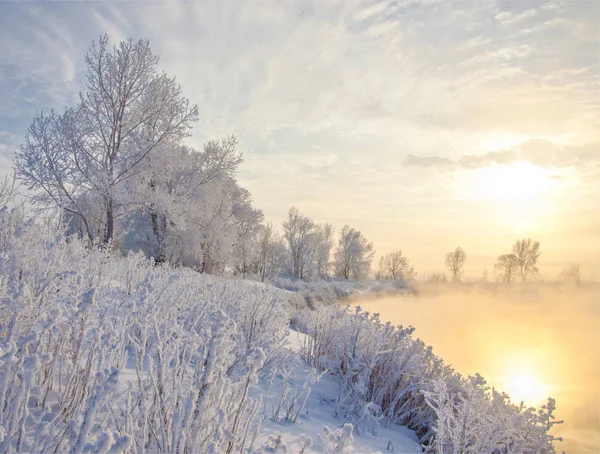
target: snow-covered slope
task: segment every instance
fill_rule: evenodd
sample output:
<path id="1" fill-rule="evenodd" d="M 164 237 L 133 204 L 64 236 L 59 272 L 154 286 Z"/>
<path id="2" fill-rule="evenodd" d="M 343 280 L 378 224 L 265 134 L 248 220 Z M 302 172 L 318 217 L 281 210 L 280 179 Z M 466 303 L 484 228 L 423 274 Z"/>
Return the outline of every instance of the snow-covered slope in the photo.
<path id="1" fill-rule="evenodd" d="M 411 337 L 412 329 L 383 324 L 376 315 L 330 306 L 314 311 L 295 311 L 290 304 L 290 293 L 268 286 L 198 274 L 190 269 L 156 265 L 140 254 L 124 257 L 48 231 L 30 223 L 15 229 L 0 229 L 0 452 L 180 452 L 197 453 L 338 452 L 417 452 L 419 446 L 412 433 L 392 423 L 409 426 L 430 450 L 484 452 L 552 452 L 553 401 L 538 411 L 512 405 L 506 396 L 491 390 L 481 377 L 460 377 L 420 341 Z M 0 226 L 11 226 L 10 213 L 0 213 Z M 290 322 L 309 337 L 289 330 Z"/>
<path id="2" fill-rule="evenodd" d="M 332 402 L 337 394 L 337 385 L 332 376 L 324 375 L 314 384 L 304 406 L 295 423 L 285 420 L 285 411 L 281 411 L 278 420 L 273 417 L 284 390 L 284 379 L 279 373 L 268 387 L 269 377 L 259 383 L 259 387 L 253 391 L 255 395 L 262 394 L 266 400 L 264 408 L 264 420 L 255 446 L 276 449 L 273 440 L 279 439 L 283 446 L 279 447 L 280 452 L 300 453 L 304 447 L 304 453 L 326 452 L 333 448 L 324 432 L 325 426 L 332 432 L 341 429 L 345 422 L 334 416 L 335 409 Z M 344 452 L 369 453 L 414 453 L 422 452 L 416 435 L 405 427 L 392 425 L 387 428 L 381 427 L 376 437 L 371 434 L 354 435 Z M 288 365 L 291 377 L 286 380 L 291 389 L 300 388 L 314 376 L 314 369 L 308 366 L 300 357 L 299 353 L 306 340 L 306 335 L 291 329 L 289 337 L 289 345 L 295 354 Z"/>

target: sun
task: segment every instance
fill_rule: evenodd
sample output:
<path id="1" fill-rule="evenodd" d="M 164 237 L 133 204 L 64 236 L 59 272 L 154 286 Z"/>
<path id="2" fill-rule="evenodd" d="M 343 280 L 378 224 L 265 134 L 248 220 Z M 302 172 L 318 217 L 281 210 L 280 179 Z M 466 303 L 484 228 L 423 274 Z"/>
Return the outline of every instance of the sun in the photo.
<path id="1" fill-rule="evenodd" d="M 508 376 L 505 385 L 505 392 L 511 397 L 511 401 L 515 403 L 524 402 L 530 405 L 534 405 L 540 403 L 545 397 L 545 387 L 534 374 L 526 371 L 519 372 L 511 372 Z"/>
<path id="2" fill-rule="evenodd" d="M 500 375 L 498 382 L 499 387 L 510 396 L 512 402 L 516 404 L 523 402 L 527 405 L 537 407 L 542 404 L 547 398 L 553 394 L 554 388 L 547 383 L 546 378 L 546 370 L 542 360 L 543 354 L 539 351 L 514 353 L 506 356 L 506 360 L 503 365 L 503 371 Z"/>
<path id="3" fill-rule="evenodd" d="M 519 161 L 506 165 L 494 164 L 477 170 L 475 174 L 473 192 L 479 197 L 494 201 L 514 204 L 531 202 L 543 198 L 550 190 L 552 186 L 552 177 L 546 169 L 524 161 Z"/>

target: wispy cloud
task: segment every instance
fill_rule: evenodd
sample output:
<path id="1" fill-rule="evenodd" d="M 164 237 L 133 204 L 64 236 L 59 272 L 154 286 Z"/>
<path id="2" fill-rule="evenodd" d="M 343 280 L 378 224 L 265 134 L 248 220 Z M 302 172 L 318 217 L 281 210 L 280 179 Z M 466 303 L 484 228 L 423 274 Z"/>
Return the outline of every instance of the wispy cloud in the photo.
<path id="1" fill-rule="evenodd" d="M 600 165 L 600 142 L 592 143 L 581 146 L 563 146 L 543 140 L 536 139 L 524 142 L 512 148 L 485 152 L 477 155 L 469 154 L 453 159 L 435 155 L 421 156 L 407 155 L 404 161 L 404 165 L 417 167 L 440 168 L 470 169 L 484 167 L 494 164 L 504 165 L 522 161 L 526 161 L 538 166 L 550 168 L 557 168 L 572 167 L 583 170 L 592 166 Z"/>
<path id="2" fill-rule="evenodd" d="M 115 41 L 129 36 L 148 37 L 164 71 L 177 77 L 188 97 L 200 105 L 201 119 L 190 142 L 197 146 L 207 139 L 235 133 L 247 151 L 240 178 L 269 217 L 280 218 L 290 204 L 300 204 L 307 213 L 319 219 L 371 216 L 367 231 L 389 244 L 391 240 L 376 227 L 416 206 L 430 217 L 440 208 L 439 195 L 447 196 L 453 167 L 481 166 L 494 160 L 527 159 L 540 165 L 585 167 L 580 163 L 589 163 L 600 132 L 600 83 L 597 56 L 597 5 L 593 2 L 415 1 L 334 1 L 320 2 L 68 2 L 4 3 L 0 23 L 0 146 L 4 157 L 16 148 L 36 110 L 60 109 L 75 102 L 83 85 L 83 56 L 91 41 L 107 31 Z M 461 202 L 444 201 L 443 208 L 462 210 Z M 496 143 L 501 137 L 516 137 L 509 147 Z M 543 143 L 543 151 L 535 151 L 533 143 Z M 436 222 L 460 222 L 458 218 Z"/>

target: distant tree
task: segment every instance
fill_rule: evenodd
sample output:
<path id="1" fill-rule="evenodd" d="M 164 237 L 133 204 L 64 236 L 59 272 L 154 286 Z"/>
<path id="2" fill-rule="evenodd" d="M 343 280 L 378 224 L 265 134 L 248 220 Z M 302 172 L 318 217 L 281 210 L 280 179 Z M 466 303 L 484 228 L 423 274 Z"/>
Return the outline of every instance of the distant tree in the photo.
<path id="1" fill-rule="evenodd" d="M 517 270 L 523 282 L 530 276 L 538 273 L 538 269 L 536 265 L 540 255 L 540 243 L 529 238 L 527 239 L 517 240 L 513 246 L 512 253 L 514 255 L 517 265 Z"/>
<path id="2" fill-rule="evenodd" d="M 143 163 L 152 155 L 179 144 L 188 134 L 191 126 L 198 118 L 198 106 L 191 106 L 174 79 L 157 70 L 158 58 L 152 54 L 148 40 L 135 41 L 131 39 L 122 42 L 110 52 L 108 45 L 108 35 L 103 35 L 97 43 L 93 42 L 86 56 L 86 91 L 80 94 L 80 103 L 74 108 L 69 108 L 63 113 L 37 114 L 27 132 L 24 144 L 15 157 L 16 174 L 34 194 L 31 198 L 38 207 L 66 211 L 80 219 L 86 236 L 93 242 L 99 235 L 106 244 L 115 236 L 115 219 L 127 211 L 127 204 L 118 199 L 123 187 L 138 171 L 143 170 Z M 101 219 L 91 219 L 89 214 L 99 212 L 88 209 L 90 203 L 100 204 Z M 101 233 L 92 227 L 93 221 L 102 222 Z"/>
<path id="3" fill-rule="evenodd" d="M 454 251 L 446 254 L 445 259 L 445 264 L 449 271 L 451 275 L 454 282 L 459 282 L 462 275 L 467 256 L 465 251 L 461 247 L 457 247 Z"/>
<path id="4" fill-rule="evenodd" d="M 580 265 L 576 264 L 562 270 L 561 275 L 561 280 L 578 284 L 581 282 Z"/>
<path id="5" fill-rule="evenodd" d="M 333 239 L 334 229 L 331 223 L 324 223 L 322 224 L 317 224 L 316 227 L 313 238 L 314 243 L 313 247 L 314 251 L 314 260 L 316 275 L 321 278 L 325 278 L 329 275 L 331 251 L 334 242 Z"/>
<path id="6" fill-rule="evenodd" d="M 250 193 L 245 189 L 236 187 L 237 191 L 234 195 L 235 202 L 232 208 L 232 213 L 234 217 L 236 226 L 236 243 L 234 250 L 236 265 L 235 274 L 241 274 L 244 279 L 248 273 L 257 273 L 259 269 L 254 269 L 253 265 L 257 263 L 256 256 L 258 253 L 258 238 L 264 216 L 262 211 L 252 207 Z"/>
<path id="7" fill-rule="evenodd" d="M 272 247 L 274 238 L 274 231 L 272 222 L 268 222 L 262 229 L 259 235 L 258 246 L 259 273 L 261 278 L 261 282 L 264 282 L 266 274 L 268 269 L 268 265 L 272 257 L 273 249 Z"/>
<path id="8" fill-rule="evenodd" d="M 342 229 L 338 243 L 338 247 L 335 253 L 334 258 L 335 276 L 348 279 L 364 279 L 370 274 L 371 264 L 375 253 L 373 244 L 367 241 L 360 231 L 354 229 L 346 225 Z"/>
<path id="9" fill-rule="evenodd" d="M 283 223 L 284 232 L 284 236 L 287 242 L 291 259 L 291 269 L 292 275 L 296 278 L 302 279 L 306 270 L 307 264 L 312 254 L 313 236 L 315 229 L 315 223 L 309 218 L 301 214 L 298 208 L 294 206 L 289 209 L 287 220 Z"/>
<path id="10" fill-rule="evenodd" d="M 507 283 L 511 282 L 517 273 L 519 265 L 516 256 L 513 254 L 506 254 L 498 257 L 497 261 L 495 265 L 496 274 L 499 281 Z"/>
<path id="11" fill-rule="evenodd" d="M 384 255 L 380 258 L 377 275 L 377 279 L 406 280 L 412 279 L 415 277 L 416 273 L 406 256 L 404 256 L 401 250 L 397 250 Z"/>

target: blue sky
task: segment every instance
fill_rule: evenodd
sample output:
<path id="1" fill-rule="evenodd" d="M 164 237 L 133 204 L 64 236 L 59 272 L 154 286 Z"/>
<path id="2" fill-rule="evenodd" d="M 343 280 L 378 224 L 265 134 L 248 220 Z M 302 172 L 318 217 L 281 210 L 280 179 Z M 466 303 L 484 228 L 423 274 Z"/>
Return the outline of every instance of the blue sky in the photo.
<path id="1" fill-rule="evenodd" d="M 600 18 L 598 1 L 437 1 L 354 2 L 331 0 L 324 2 L 40 2 L 0 3 L 0 170 L 9 171 L 10 160 L 35 112 L 74 104 L 83 85 L 84 55 L 92 40 L 107 32 L 114 42 L 129 37 L 148 37 L 164 71 L 177 77 L 188 97 L 200 106 L 200 120 L 189 142 L 193 145 L 228 134 L 237 134 L 246 153 L 239 180 L 252 192 L 256 205 L 278 224 L 292 203 L 318 221 L 330 220 L 340 228 L 345 222 L 362 230 L 381 253 L 401 247 L 422 271 L 442 270 L 444 253 L 460 244 L 471 254 L 469 273 L 478 276 L 485 267 L 491 271 L 494 257 L 506 251 L 515 238 L 531 236 L 541 240 L 548 274 L 577 260 L 598 276 L 597 252 L 600 248 Z M 513 162 L 529 162 L 540 190 L 518 189 L 518 184 L 527 186 L 528 174 L 515 183 L 511 173 L 489 169 L 511 168 Z M 508 195 L 489 186 L 490 174 L 495 184 L 516 186 Z"/>

